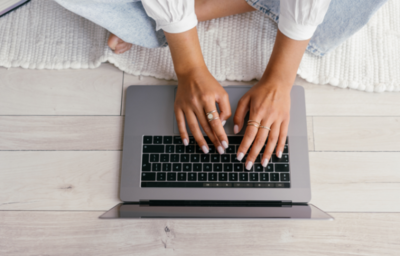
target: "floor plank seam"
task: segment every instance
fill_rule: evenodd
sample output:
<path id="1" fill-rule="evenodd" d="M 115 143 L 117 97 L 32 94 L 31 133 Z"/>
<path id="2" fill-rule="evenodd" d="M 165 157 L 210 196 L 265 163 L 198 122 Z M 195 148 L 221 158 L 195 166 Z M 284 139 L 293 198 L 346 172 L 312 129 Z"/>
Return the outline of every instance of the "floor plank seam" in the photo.
<path id="1" fill-rule="evenodd" d="M 122 116 L 123 109 L 123 105 L 124 91 L 124 86 L 125 72 L 122 72 L 122 84 L 121 99 L 120 112 L 120 116 Z"/>

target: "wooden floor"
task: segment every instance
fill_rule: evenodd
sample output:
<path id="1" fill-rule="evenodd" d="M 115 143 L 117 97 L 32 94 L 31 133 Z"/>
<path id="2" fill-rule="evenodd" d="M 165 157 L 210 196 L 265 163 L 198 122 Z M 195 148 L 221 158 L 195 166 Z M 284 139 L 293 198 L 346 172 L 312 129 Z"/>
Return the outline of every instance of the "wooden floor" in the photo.
<path id="1" fill-rule="evenodd" d="M 0 69 L 0 255 L 297 255 L 399 255 L 400 247 L 400 93 L 368 93 L 310 84 L 298 78 L 296 83 L 305 87 L 306 91 L 308 129 L 312 186 L 312 203 L 334 216 L 336 221 L 237 220 L 99 220 L 98 216 L 119 202 L 118 194 L 124 114 L 124 90 L 131 84 L 174 84 L 175 82 L 125 75 L 112 65 L 106 64 L 95 70 L 64 70 L 60 71 L 12 69 Z M 224 81 L 223 85 L 241 83 Z"/>

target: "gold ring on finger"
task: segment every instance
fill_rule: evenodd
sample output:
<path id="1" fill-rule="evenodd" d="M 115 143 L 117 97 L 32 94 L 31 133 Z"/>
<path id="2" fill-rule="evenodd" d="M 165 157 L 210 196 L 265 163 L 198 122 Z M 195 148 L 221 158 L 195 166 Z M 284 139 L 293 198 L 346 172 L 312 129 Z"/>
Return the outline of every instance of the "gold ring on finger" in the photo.
<path id="1" fill-rule="evenodd" d="M 247 127 L 248 126 L 253 126 L 257 128 L 261 127 L 257 124 L 253 123 L 248 123 Z"/>
<path id="2" fill-rule="evenodd" d="M 260 128 L 262 128 L 266 129 L 270 131 L 271 129 L 268 127 L 264 126 L 260 126 Z"/>
<path id="3" fill-rule="evenodd" d="M 253 122 L 258 124 L 259 126 L 260 124 L 261 123 L 253 120 L 248 120 L 248 122 L 246 123 L 250 124 L 248 123 L 253 123 Z"/>

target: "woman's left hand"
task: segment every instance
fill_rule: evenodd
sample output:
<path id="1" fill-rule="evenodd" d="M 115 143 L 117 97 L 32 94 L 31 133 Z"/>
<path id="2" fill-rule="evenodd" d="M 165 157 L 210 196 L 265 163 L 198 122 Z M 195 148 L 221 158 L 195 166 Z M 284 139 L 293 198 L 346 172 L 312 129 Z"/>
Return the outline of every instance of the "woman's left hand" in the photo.
<path id="1" fill-rule="evenodd" d="M 256 159 L 264 145 L 266 145 L 261 162 L 264 167 L 266 167 L 273 153 L 276 145 L 276 155 L 280 158 L 284 149 L 289 124 L 290 114 L 290 94 L 291 86 L 278 82 L 269 80 L 265 81 L 261 80 L 248 91 L 239 101 L 234 118 L 234 131 L 236 135 L 243 127 L 244 123 L 244 118 L 249 110 L 249 120 L 258 122 L 262 127 L 258 128 L 252 125 L 247 126 L 243 140 L 237 152 L 237 158 L 241 161 L 248 152 L 246 160 L 245 166 L 247 170 L 251 169 Z M 250 145 L 251 147 L 250 152 L 248 153 Z M 269 130 L 263 127 L 271 128 Z M 268 137 L 268 142 L 266 143 Z"/>

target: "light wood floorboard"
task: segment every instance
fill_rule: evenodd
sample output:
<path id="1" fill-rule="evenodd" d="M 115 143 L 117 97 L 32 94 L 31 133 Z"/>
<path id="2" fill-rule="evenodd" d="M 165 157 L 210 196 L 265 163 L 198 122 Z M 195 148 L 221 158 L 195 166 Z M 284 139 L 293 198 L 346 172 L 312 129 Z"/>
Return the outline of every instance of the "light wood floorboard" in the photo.
<path id="1" fill-rule="evenodd" d="M 119 202 L 118 196 L 121 152 L 116 151 L 1 151 L 0 156 L 0 186 L 3 190 L 0 194 L 0 210 L 107 210 Z M 385 153 L 357 152 L 353 153 L 331 152 L 311 152 L 310 161 L 312 188 L 312 203 L 325 210 L 333 212 L 400 212 L 400 205 L 395 203 L 398 199 L 400 194 L 400 173 L 397 168 L 400 164 L 400 153 Z"/>
<path id="2" fill-rule="evenodd" d="M 326 221 L 260 220 L 189 220 L 158 219 L 101 220 L 96 218 L 102 213 L 98 212 L 26 212 L 0 211 L 0 254 L 9 256 L 16 255 L 136 255 L 247 255 L 317 256 L 324 255 L 330 256 L 345 255 L 375 256 L 380 255 L 397 256 L 400 249 L 400 214 L 380 213 L 339 213 L 331 214 L 337 219 L 333 222 Z"/>
<path id="3" fill-rule="evenodd" d="M 0 67 L 0 115 L 120 115 L 121 109 L 121 104 L 123 72 L 109 64 L 105 64 L 96 69 L 82 70 L 30 70 L 19 68 L 6 69 Z"/>
<path id="4" fill-rule="evenodd" d="M 400 151 L 400 117 L 313 117 L 314 139 L 316 151 Z"/>

